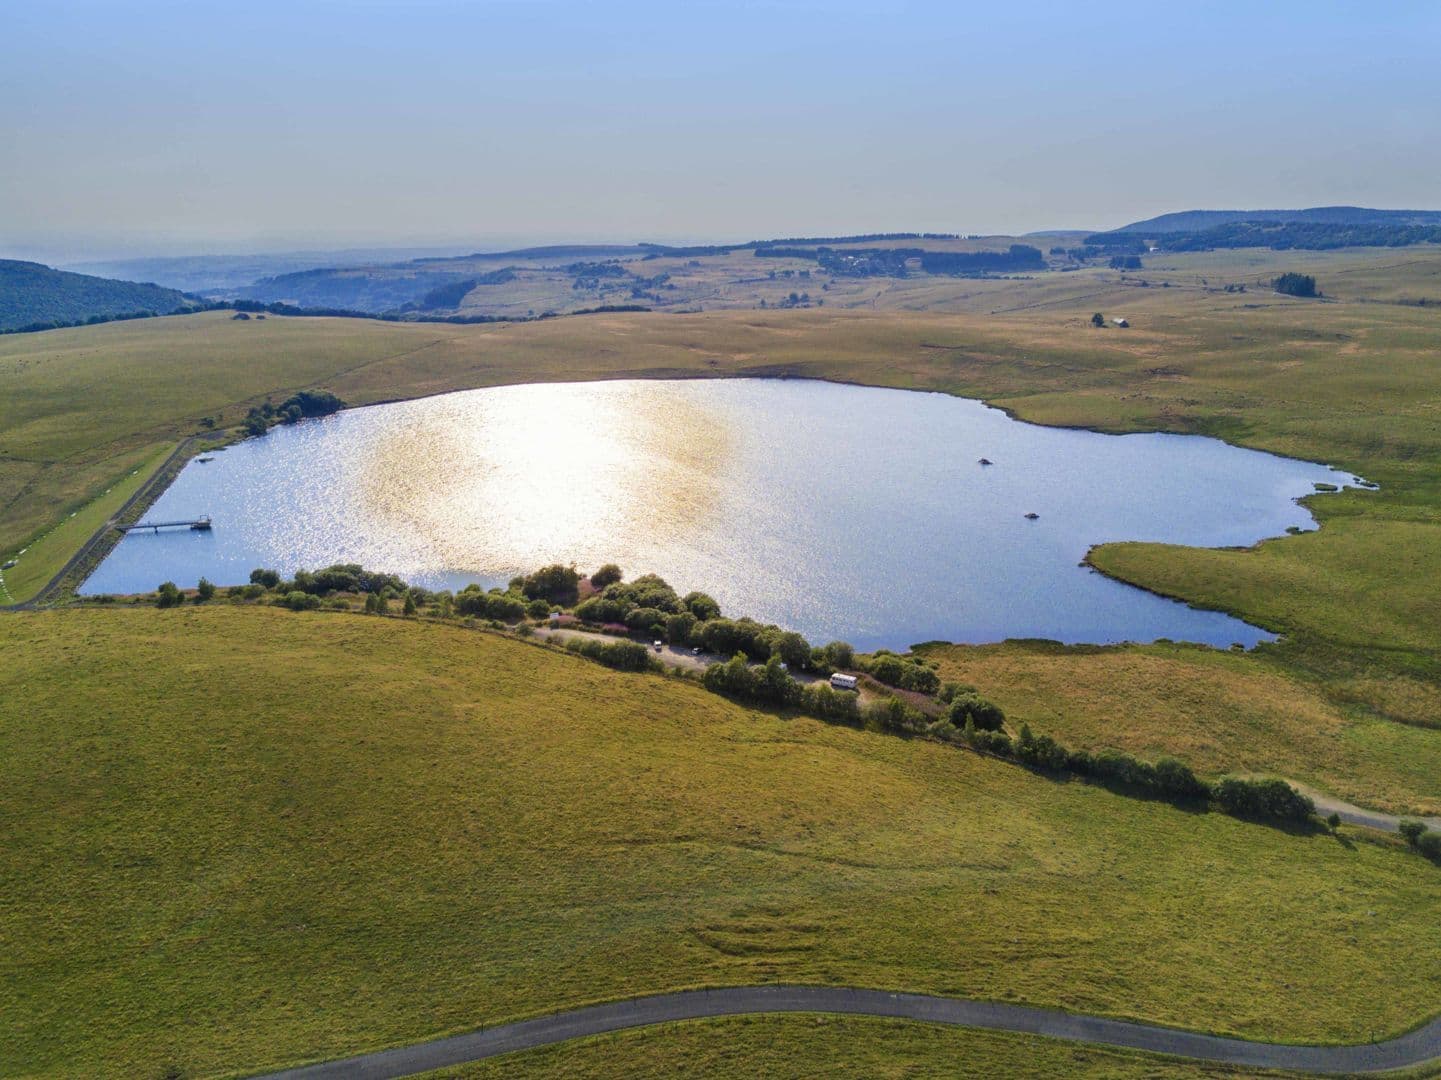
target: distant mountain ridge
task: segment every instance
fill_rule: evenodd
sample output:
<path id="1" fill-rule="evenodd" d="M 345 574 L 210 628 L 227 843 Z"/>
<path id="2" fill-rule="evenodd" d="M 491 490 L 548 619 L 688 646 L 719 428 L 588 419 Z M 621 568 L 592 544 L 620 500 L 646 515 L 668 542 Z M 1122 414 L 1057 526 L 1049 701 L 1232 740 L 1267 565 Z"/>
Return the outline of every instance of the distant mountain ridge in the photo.
<path id="1" fill-rule="evenodd" d="M 192 306 L 192 301 L 185 293 L 151 284 L 116 280 L 56 270 L 39 263 L 0 259 L 0 332 L 28 329 L 41 329 L 140 314 L 167 314 Z"/>
<path id="2" fill-rule="evenodd" d="M 1342 206 L 1300 209 L 1244 210 L 1192 210 L 1165 214 L 1126 225 L 1111 231 L 1115 233 L 1139 232 L 1153 234 L 1202 231 L 1225 225 L 1252 222 L 1364 226 L 1441 226 L 1441 210 L 1395 210 Z"/>

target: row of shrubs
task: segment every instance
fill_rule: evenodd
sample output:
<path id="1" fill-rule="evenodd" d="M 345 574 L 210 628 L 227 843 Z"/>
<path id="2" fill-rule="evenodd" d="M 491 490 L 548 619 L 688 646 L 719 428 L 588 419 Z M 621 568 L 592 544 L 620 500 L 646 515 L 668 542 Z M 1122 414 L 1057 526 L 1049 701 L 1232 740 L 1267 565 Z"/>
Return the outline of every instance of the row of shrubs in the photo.
<path id="1" fill-rule="evenodd" d="M 855 657 L 854 664 L 856 669 L 863 671 L 879 682 L 895 688 L 923 694 L 927 696 L 937 694 L 941 687 L 939 675 L 930 663 L 917 656 L 900 656 L 888 650 L 878 650 L 873 655 Z"/>
<path id="2" fill-rule="evenodd" d="M 330 415 L 345 408 L 344 402 L 331 392 L 320 390 L 316 391 L 304 390 L 293 395 L 277 405 L 268 399 L 260 405 L 250 409 L 242 426 L 250 436 L 264 435 L 273 425 L 294 423 L 302 419 Z"/>
<path id="3" fill-rule="evenodd" d="M 623 671 L 653 671 L 662 669 L 660 662 L 652 657 L 648 649 L 639 642 L 621 640 L 610 642 L 602 642 L 594 639 L 570 638 L 564 643 L 567 650 L 597 661 L 609 667 Z"/>
<path id="4" fill-rule="evenodd" d="M 1441 832 L 1430 830 L 1424 821 L 1406 820 L 1400 823 L 1399 831 L 1411 847 L 1432 860 L 1441 862 Z"/>
<path id="5" fill-rule="evenodd" d="M 708 690 L 743 702 L 796 709 L 824 719 L 856 723 L 862 719 L 857 696 L 851 693 L 836 691 L 824 683 L 802 684 L 790 675 L 779 655 L 773 655 L 763 665 L 753 666 L 745 654 L 737 652 L 730 661 L 710 665 L 702 675 L 702 685 Z"/>
<path id="6" fill-rule="evenodd" d="M 922 732 L 1049 772 L 1077 775 L 1113 787 L 1179 801 L 1207 801 L 1238 817 L 1304 822 L 1314 815 L 1314 802 L 1281 780 L 1226 777 L 1210 784 L 1173 757 L 1149 762 L 1117 750 L 1090 751 L 1069 749 L 1047 735 L 1035 736 L 1026 724 L 1015 739 L 1004 732 L 1004 712 L 968 687 L 940 684 L 934 668 L 921 661 L 882 650 L 870 657 L 858 657 L 841 641 L 812 651 L 801 636 L 746 620 L 723 620 L 713 599 L 697 592 L 681 598 L 661 579 L 651 574 L 623 586 L 618 568 L 609 565 L 596 574 L 605 590 L 612 602 L 647 603 L 681 622 L 670 624 L 713 651 L 732 651 L 732 660 L 707 667 L 701 682 L 709 690 L 743 702 L 794 709 L 825 719 L 908 733 Z M 454 597 L 411 587 L 398 577 L 366 571 L 356 564 L 338 564 L 316 572 L 299 571 L 290 582 L 271 570 L 252 571 L 250 584 L 227 590 L 233 599 L 255 599 L 273 590 L 279 603 L 296 611 L 320 608 L 322 596 L 334 592 L 365 592 L 367 612 L 386 613 L 391 600 L 403 601 L 405 614 L 415 614 L 419 602 L 442 606 L 456 613 L 512 622 L 549 613 L 554 598 L 579 585 L 570 568 L 551 567 L 512 581 L 506 591 L 469 586 Z M 887 695 L 862 708 L 856 695 L 834 690 L 824 683 L 800 684 L 787 669 L 854 667 L 890 686 L 936 696 L 947 707 L 939 720 L 896 697 Z M 646 671 L 660 668 L 643 643 L 627 640 L 607 642 L 579 638 L 567 640 L 566 649 L 620 671 Z M 1431 858 L 1441 858 L 1441 833 L 1429 832 L 1420 822 L 1405 822 L 1401 828 L 1409 843 Z M 157 603 L 164 608 L 185 602 L 176 585 L 166 581 L 157 592 Z M 205 603 L 215 595 L 215 585 L 201 578 L 194 600 Z M 713 617 L 700 622 L 697 608 Z"/>
<path id="7" fill-rule="evenodd" d="M 1200 778 L 1185 764 L 1168 756 L 1153 763 L 1117 750 L 1107 749 L 1094 753 L 1081 749 L 1069 749 L 1047 735 L 1035 736 L 1024 723 L 1015 740 L 1000 730 L 985 730 L 969 722 L 958 730 L 947 721 L 931 733 L 1047 772 L 1074 774 L 1114 788 L 1181 802 L 1209 801 L 1225 812 L 1243 818 L 1306 822 L 1316 813 L 1313 801 L 1281 780 L 1226 777 L 1212 783 Z"/>
<path id="8" fill-rule="evenodd" d="M 1281 780 L 1227 777 L 1209 784 L 1183 763 L 1169 756 L 1153 763 L 1117 750 L 1070 750 L 1049 736 L 1035 736 L 1027 724 L 1014 739 L 1003 731 L 1004 715 L 1000 708 L 970 690 L 953 689 L 945 716 L 937 721 L 895 696 L 884 696 L 862 708 L 856 695 L 836 691 L 822 683 L 803 685 L 789 675 L 776 656 L 759 666 L 752 666 L 744 654 L 737 654 L 728 662 L 709 666 L 701 681 L 707 689 L 743 702 L 791 708 L 826 719 L 865 724 L 876 729 L 928 734 L 1049 772 L 1077 775 L 1129 793 L 1138 792 L 1179 802 L 1209 801 L 1226 813 L 1245 818 L 1308 822 L 1316 812 L 1313 801 Z M 1430 837 L 1441 849 L 1441 833 Z"/>
<path id="9" fill-rule="evenodd" d="M 250 582 L 287 595 L 293 591 L 325 597 L 335 592 L 378 594 L 392 601 L 414 593 L 418 604 L 438 603 L 452 613 L 506 622 L 543 618 L 556 607 L 572 607 L 578 620 L 687 646 L 698 646 L 719 655 L 745 654 L 750 660 L 763 663 L 777 656 L 792 670 L 828 675 L 835 670 L 860 670 L 887 686 L 932 696 L 940 690 L 939 676 L 926 661 L 881 650 L 871 656 L 858 656 L 849 644 L 840 640 L 815 648 L 799 633 L 746 618 L 726 619 L 716 599 L 699 591 L 680 596 L 664 579 L 650 573 L 625 583 L 620 567 L 607 563 L 590 576 L 589 584 L 596 594 L 577 604 L 583 577 L 573 566 L 554 564 L 511 580 L 505 589 L 482 590 L 477 584 L 468 586 L 452 598 L 412 587 L 396 576 L 363 569 L 359 564 L 337 564 L 314 572 L 299 570 L 289 582 L 274 570 L 256 569 Z"/>

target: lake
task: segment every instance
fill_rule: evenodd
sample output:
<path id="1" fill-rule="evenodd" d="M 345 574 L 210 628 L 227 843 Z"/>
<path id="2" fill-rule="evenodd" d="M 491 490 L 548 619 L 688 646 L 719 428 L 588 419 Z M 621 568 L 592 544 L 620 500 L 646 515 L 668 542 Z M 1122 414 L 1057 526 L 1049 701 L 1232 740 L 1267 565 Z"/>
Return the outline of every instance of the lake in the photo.
<path id="1" fill-rule="evenodd" d="M 615 561 L 631 576 L 657 572 L 680 590 L 707 590 L 734 616 L 746 615 L 799 630 L 816 643 L 840 637 L 868 650 L 939 639 L 969 643 L 1034 636 L 1072 643 L 1171 639 L 1248 647 L 1271 636 L 1225 614 L 1197 610 L 1123 585 L 1077 564 L 1093 544 L 1139 539 L 1202 546 L 1244 545 L 1316 524 L 1298 500 L 1320 483 L 1350 485 L 1352 475 L 1195 436 L 1156 434 L 1109 435 L 1025 424 L 978 402 L 945 395 L 794 380 L 739 379 L 527 385 L 470 391 L 359 409 L 282 428 L 189 464 L 145 517 L 157 520 L 212 516 L 214 531 L 127 535 L 84 585 L 85 594 L 140 592 L 169 579 L 189 588 L 203 575 L 221 585 L 244 582 L 255 566 L 290 572 L 346 561 L 392 572 L 427 588 L 503 585 L 513 575 L 559 560 L 587 570 Z"/>

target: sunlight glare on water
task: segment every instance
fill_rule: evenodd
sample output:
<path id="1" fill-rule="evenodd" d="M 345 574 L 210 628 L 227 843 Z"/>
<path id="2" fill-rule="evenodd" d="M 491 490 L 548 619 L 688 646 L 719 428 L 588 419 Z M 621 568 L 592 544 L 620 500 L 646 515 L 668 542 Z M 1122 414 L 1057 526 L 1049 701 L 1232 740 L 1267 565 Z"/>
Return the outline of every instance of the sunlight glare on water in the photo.
<path id="1" fill-rule="evenodd" d="M 427 552 L 420 563 L 495 577 L 558 560 L 585 563 L 606 561 L 615 550 L 631 551 L 650 543 L 666 544 L 707 525 L 717 512 L 717 474 L 725 465 L 728 430 L 723 416 L 663 385 L 657 392 L 634 384 L 615 384 L 611 393 L 599 394 L 580 386 L 528 386 L 473 402 L 442 397 L 407 424 L 387 426 L 363 450 L 356 473 L 357 497 L 368 516 Z"/>

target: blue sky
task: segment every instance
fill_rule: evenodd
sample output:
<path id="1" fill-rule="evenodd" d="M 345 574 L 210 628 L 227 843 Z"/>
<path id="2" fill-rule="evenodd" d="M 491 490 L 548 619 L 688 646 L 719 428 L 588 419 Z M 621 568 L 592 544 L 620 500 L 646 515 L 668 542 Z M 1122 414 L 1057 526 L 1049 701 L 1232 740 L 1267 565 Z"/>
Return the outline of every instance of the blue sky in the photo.
<path id="1" fill-rule="evenodd" d="M 0 250 L 102 255 L 129 251 L 234 251 L 379 243 L 436 244 L 564 238 L 726 238 L 890 230 L 1017 232 L 1050 227 L 1101 228 L 1174 208 L 1351 204 L 1427 208 L 1441 206 L 1441 6 L 1433 3 L 966 3 L 452 2 L 132 3 L 7 0 L 0 20 Z"/>

